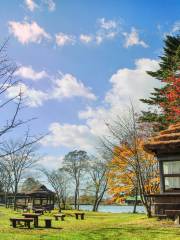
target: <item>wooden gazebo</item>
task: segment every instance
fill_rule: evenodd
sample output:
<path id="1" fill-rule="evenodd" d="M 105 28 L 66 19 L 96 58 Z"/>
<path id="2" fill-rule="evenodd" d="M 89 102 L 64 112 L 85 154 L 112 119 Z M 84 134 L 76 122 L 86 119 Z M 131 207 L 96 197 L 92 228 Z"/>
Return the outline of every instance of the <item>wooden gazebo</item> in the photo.
<path id="1" fill-rule="evenodd" d="M 55 193 L 47 188 L 45 185 L 42 185 L 37 188 L 29 192 L 22 193 L 18 193 L 17 198 L 17 205 L 25 207 L 39 208 L 43 208 L 47 210 L 52 210 L 54 209 L 55 199 Z"/>
<path id="2" fill-rule="evenodd" d="M 50 210 L 54 209 L 55 193 L 48 189 L 47 188 L 45 185 L 42 185 L 37 188 L 33 190 L 30 192 L 26 193 L 26 195 L 28 198 L 28 203 L 32 203 L 33 208 L 34 207 L 38 207 L 40 206 Z"/>
<path id="3" fill-rule="evenodd" d="M 153 201 L 154 209 L 154 213 L 158 215 L 165 214 L 165 210 L 180 210 L 180 123 L 172 125 L 166 130 L 160 132 L 159 135 L 153 138 L 148 142 L 144 146 L 145 150 L 155 153 L 157 157 L 159 163 L 160 181 L 160 193 L 158 194 L 150 195 Z"/>

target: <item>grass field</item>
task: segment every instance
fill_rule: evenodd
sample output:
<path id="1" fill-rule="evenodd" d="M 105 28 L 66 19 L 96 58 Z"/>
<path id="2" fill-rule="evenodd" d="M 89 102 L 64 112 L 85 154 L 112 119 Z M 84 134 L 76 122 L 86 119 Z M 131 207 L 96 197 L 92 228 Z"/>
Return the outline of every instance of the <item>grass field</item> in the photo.
<path id="1" fill-rule="evenodd" d="M 49 214 L 48 212 L 45 216 L 41 216 L 39 222 L 40 227 L 36 229 L 16 228 L 15 229 L 10 226 L 9 218 L 14 216 L 16 217 L 21 216 L 21 212 L 15 212 L 11 210 L 0 207 L 0 240 L 117 240 L 146 240 L 167 239 L 180 240 L 180 228 L 174 226 L 173 222 L 165 220 L 163 221 L 158 221 L 155 218 L 149 219 L 143 214 L 124 214 L 98 213 L 86 212 L 85 220 L 76 220 L 75 217 L 67 216 L 64 222 L 58 221 L 52 221 L 53 229 L 44 229 L 44 223 L 43 218 L 47 217 L 53 217 L 53 213 Z M 72 213 L 72 211 L 65 211 L 68 213 Z"/>

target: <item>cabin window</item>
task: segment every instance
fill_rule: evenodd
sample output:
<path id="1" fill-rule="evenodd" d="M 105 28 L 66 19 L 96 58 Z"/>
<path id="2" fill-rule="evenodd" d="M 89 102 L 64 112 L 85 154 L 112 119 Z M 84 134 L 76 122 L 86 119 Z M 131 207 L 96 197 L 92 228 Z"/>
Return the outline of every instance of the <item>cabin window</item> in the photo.
<path id="1" fill-rule="evenodd" d="M 167 191 L 180 190 L 180 161 L 164 161 L 163 164 L 163 171 L 165 186 L 165 191 Z"/>
<path id="2" fill-rule="evenodd" d="M 170 161 L 172 162 L 168 161 L 166 162 L 165 160 L 163 163 L 163 170 L 164 174 L 180 174 L 180 161 Z"/>
<path id="3" fill-rule="evenodd" d="M 170 190 L 168 191 L 175 190 L 180 190 L 180 177 L 165 177 L 165 189 L 166 191 Z"/>

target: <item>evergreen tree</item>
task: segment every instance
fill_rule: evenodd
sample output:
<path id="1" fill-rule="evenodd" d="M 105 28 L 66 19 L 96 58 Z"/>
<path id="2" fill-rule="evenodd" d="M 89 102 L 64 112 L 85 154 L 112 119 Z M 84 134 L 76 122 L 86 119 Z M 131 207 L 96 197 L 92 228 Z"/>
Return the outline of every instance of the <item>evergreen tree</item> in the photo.
<path id="1" fill-rule="evenodd" d="M 141 121 L 145 122 L 149 122 L 153 123 L 155 131 L 156 130 L 161 130 L 165 128 L 171 123 L 175 122 L 180 118 L 177 116 L 178 119 L 174 118 L 170 118 L 169 115 L 171 110 L 169 102 L 168 92 L 171 87 L 173 83 L 174 82 L 166 80 L 171 77 L 171 81 L 172 80 L 180 66 L 180 36 L 167 36 L 164 42 L 163 54 L 160 58 L 159 70 L 155 71 L 156 72 L 148 71 L 148 74 L 162 82 L 162 87 L 160 88 L 154 88 L 154 92 L 151 93 L 151 97 L 148 99 L 141 99 L 142 102 L 154 107 L 157 110 L 142 111 L 142 115 L 140 119 Z"/>

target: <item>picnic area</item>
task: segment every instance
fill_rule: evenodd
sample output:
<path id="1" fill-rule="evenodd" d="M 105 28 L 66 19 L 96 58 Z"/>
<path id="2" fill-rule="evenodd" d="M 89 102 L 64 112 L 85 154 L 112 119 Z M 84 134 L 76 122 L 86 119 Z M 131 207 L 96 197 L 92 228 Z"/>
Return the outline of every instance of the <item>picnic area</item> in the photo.
<path id="1" fill-rule="evenodd" d="M 162 220 L 160 221 L 156 218 L 149 218 L 144 214 L 120 213 L 105 213 L 85 212 L 85 220 L 75 219 L 75 211 L 66 210 L 62 212 L 67 215 L 63 221 L 59 220 L 55 221 L 54 214 L 58 214 L 57 210 L 45 213 L 39 217 L 39 224 L 36 229 L 31 222 L 31 228 L 24 227 L 23 224 L 13 228 L 10 221 L 11 217 L 22 218 L 22 210 L 17 211 L 17 212 L 10 209 L 5 209 L 4 207 L 0 207 L 0 239 L 7 240 L 44 240 L 84 240 L 88 239 L 97 240 L 101 239 L 106 240 L 116 239 L 127 240 L 134 240 L 169 239 L 176 240 L 180 238 L 180 228 L 175 225 L 173 221 L 169 220 Z M 52 219 L 52 228 L 46 228 L 44 219 L 47 218 Z"/>

